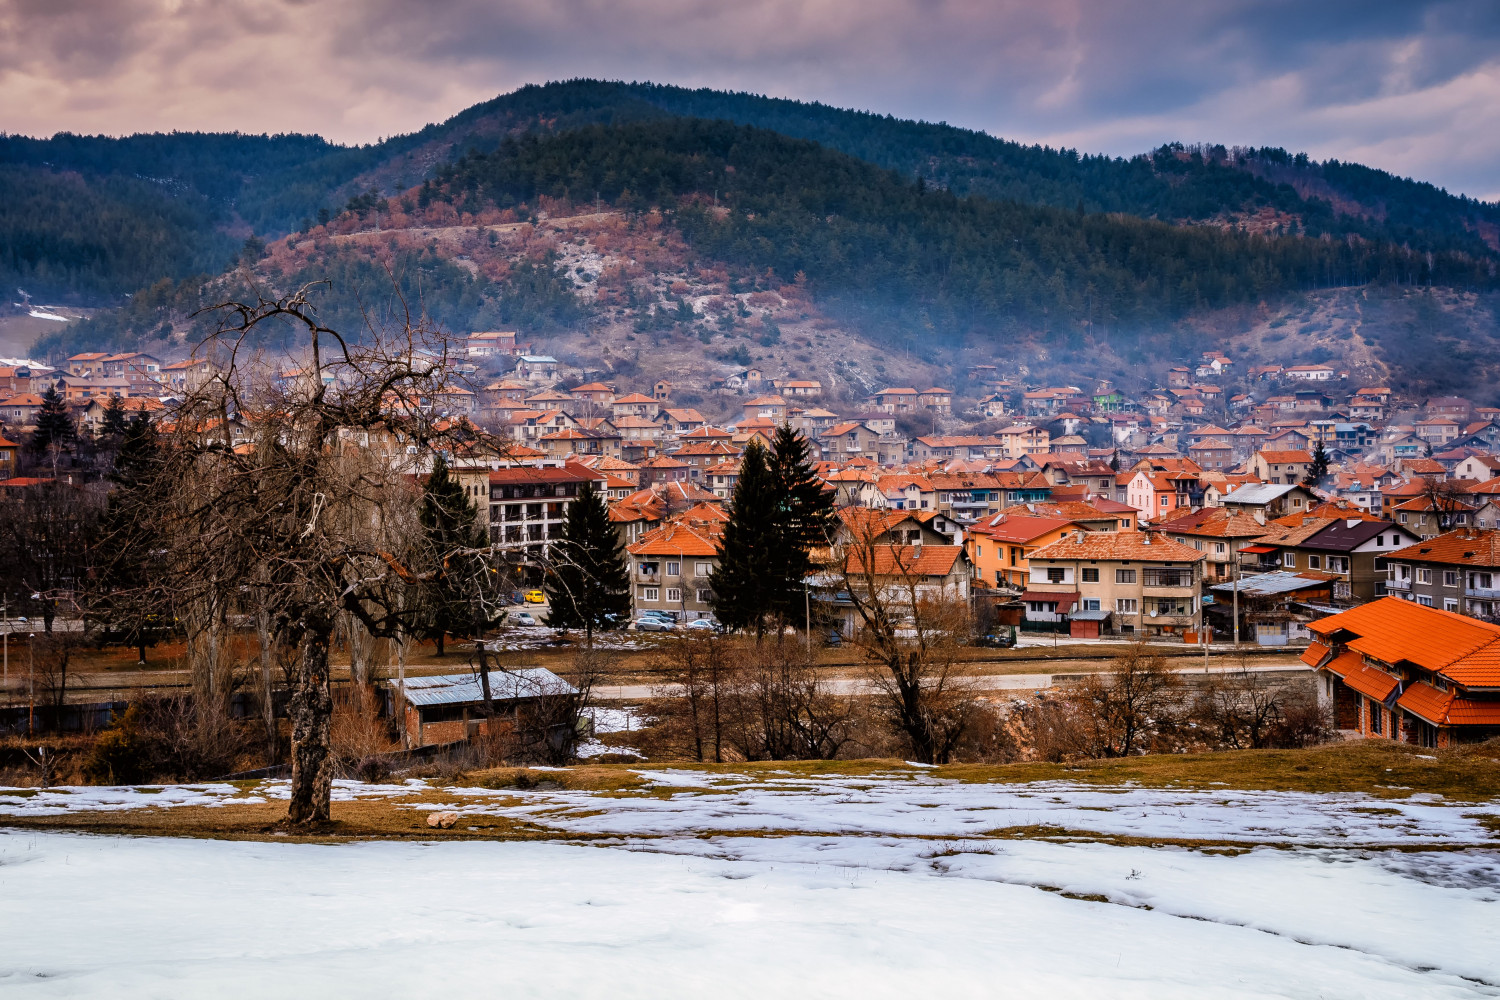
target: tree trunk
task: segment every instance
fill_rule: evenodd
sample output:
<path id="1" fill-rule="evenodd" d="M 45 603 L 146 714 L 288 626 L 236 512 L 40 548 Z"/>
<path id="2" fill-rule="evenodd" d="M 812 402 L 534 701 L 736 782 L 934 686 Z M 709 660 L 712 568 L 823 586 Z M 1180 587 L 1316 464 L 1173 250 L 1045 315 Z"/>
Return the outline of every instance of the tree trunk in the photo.
<path id="1" fill-rule="evenodd" d="M 273 644 L 270 628 L 268 611 L 263 606 L 257 612 L 257 629 L 260 652 L 262 716 L 268 743 L 268 764 L 274 765 L 278 756 L 279 744 L 275 718 L 272 676 Z"/>
<path id="2" fill-rule="evenodd" d="M 489 662 L 484 640 L 480 637 L 476 639 L 475 646 L 479 671 L 485 716 L 492 719 L 495 714 L 491 690 L 489 672 Z"/>
<path id="3" fill-rule="evenodd" d="M 311 627 L 303 635 L 296 679 L 291 701 L 291 714 L 293 725 L 291 749 L 292 766 L 290 800 L 287 817 L 288 822 L 295 825 L 312 825 L 329 822 L 332 772 L 331 747 L 332 700 L 329 679 L 329 650 L 332 627 L 331 623 Z"/>

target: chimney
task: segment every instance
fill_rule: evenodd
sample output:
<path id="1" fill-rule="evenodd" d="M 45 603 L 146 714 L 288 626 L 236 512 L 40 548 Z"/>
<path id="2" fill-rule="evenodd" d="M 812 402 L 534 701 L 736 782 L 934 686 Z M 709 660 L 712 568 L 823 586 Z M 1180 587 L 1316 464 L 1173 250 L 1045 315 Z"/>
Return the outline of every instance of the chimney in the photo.
<path id="1" fill-rule="evenodd" d="M 1084 539 L 1084 533 L 1081 529 L 1074 532 L 1074 542 L 1081 544 Z"/>

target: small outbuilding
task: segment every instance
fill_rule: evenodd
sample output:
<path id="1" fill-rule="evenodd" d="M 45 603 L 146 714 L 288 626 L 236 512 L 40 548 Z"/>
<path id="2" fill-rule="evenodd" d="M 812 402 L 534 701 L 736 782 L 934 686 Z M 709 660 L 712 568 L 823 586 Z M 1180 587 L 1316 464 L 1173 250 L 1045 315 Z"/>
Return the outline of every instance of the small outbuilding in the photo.
<path id="1" fill-rule="evenodd" d="M 474 672 L 407 678 L 403 681 L 391 680 L 389 686 L 393 717 L 399 719 L 407 737 L 407 744 L 413 747 L 458 741 L 478 735 L 492 719 L 486 712 L 480 676 Z M 579 694 L 575 687 L 546 668 L 531 667 L 508 670 L 494 669 L 488 674 L 495 722 L 514 723 L 518 714 L 546 699 Z"/>

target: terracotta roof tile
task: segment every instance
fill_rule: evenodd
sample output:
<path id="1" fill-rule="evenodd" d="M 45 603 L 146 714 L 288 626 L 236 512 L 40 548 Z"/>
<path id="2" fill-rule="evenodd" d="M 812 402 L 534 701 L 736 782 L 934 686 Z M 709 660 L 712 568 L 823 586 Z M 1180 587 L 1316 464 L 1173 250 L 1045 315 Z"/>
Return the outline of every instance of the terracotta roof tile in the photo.
<path id="1" fill-rule="evenodd" d="M 1145 562 L 1200 562 L 1206 558 L 1204 553 L 1176 542 L 1161 538 L 1151 539 L 1148 534 L 1139 532 L 1081 532 L 1077 535 L 1069 536 L 1036 550 L 1029 558 L 1033 560 L 1127 560 Z"/>

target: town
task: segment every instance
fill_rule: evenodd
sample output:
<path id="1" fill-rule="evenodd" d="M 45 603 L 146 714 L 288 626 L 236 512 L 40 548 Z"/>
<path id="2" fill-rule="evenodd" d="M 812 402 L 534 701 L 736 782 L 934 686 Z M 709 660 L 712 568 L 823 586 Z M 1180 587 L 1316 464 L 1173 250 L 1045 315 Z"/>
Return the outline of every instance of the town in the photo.
<path id="1" fill-rule="evenodd" d="M 1400 399 L 1386 387 L 1354 385 L 1335 365 L 1238 367 L 1219 351 L 1160 371 L 1159 387 L 1127 396 L 1107 382 L 1080 386 L 1031 385 L 991 364 L 971 367 L 953 387 L 888 386 L 855 407 L 825 408 L 819 381 L 752 369 L 728 371 L 711 386 L 678 387 L 662 380 L 623 384 L 536 353 L 512 331 L 471 333 L 440 358 L 444 387 L 421 402 L 438 421 L 485 430 L 489 446 L 454 449 L 440 456 L 485 523 L 491 550 L 509 566 L 517 593 L 542 587 L 572 501 L 586 484 L 608 501 L 608 517 L 628 557 L 632 627 L 663 631 L 715 625 L 712 585 L 746 447 L 772 448 L 778 427 L 800 435 L 838 518 L 831 544 L 859 537 L 883 548 L 903 571 L 920 572 L 922 588 L 984 609 L 1006 645 L 1037 636 L 1297 648 L 1322 678 L 1318 695 L 1342 731 L 1430 746 L 1482 741 L 1500 732 L 1500 702 L 1482 675 L 1420 653 L 1438 635 L 1458 648 L 1499 637 L 1500 410 L 1455 397 Z M 84 489 L 101 474 L 86 461 L 87 442 L 124 428 L 124 420 L 170 421 L 182 397 L 215 380 L 212 360 L 83 352 L 56 368 L 31 363 L 0 368 L 0 498 L 12 505 L 37 492 Z M 1322 640 L 1331 622 L 1357 619 L 1373 603 L 1383 620 L 1412 624 L 1378 655 L 1356 656 Z M 858 618 L 820 593 L 820 643 L 853 639 Z M 438 453 L 389 455 L 404 473 L 427 475 Z M 5 580 L 10 607 L 23 607 L 35 580 Z M 305 369 L 282 369 L 273 378 L 282 387 L 308 379 Z M 43 602 L 66 607 L 65 582 Z M 1415 605 L 1397 616 L 1393 599 Z"/>

